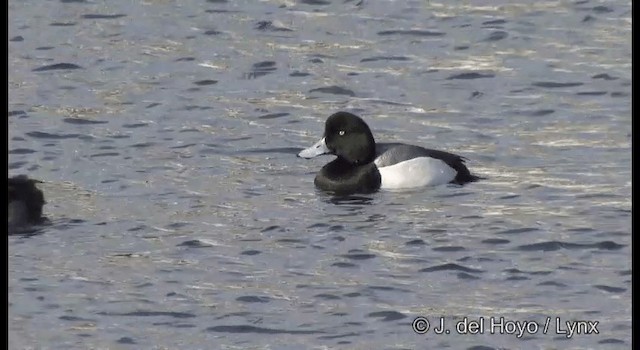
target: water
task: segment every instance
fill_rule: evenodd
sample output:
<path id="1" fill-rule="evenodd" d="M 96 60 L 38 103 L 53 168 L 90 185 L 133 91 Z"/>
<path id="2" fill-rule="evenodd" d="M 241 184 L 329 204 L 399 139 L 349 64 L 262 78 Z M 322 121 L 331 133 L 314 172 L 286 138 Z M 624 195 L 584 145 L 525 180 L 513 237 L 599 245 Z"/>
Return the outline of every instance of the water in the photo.
<path id="1" fill-rule="evenodd" d="M 13 349 L 153 349 L 402 349 L 425 348 L 477 349 L 630 348 L 631 338 L 631 3 L 622 1 L 452 2 L 422 1 L 118 1 L 9 1 L 9 174 L 25 174 L 43 181 L 49 224 L 31 234 L 9 235 L 9 347 Z M 313 189 L 313 176 L 330 157 L 301 160 L 294 155 L 320 138 L 325 118 L 339 109 L 363 115 L 378 140 L 407 142 L 454 152 L 469 158 L 469 169 L 489 179 L 469 185 L 336 198 Z M 489 323 L 501 319 L 528 325 L 531 334 L 490 334 Z M 484 320 L 483 333 L 460 335 L 455 325 L 467 325 Z M 422 315 L 432 323 L 426 335 L 415 334 L 411 322 Z M 567 321 L 585 321 L 582 333 L 568 337 Z M 443 316 L 450 334 L 433 333 Z"/>

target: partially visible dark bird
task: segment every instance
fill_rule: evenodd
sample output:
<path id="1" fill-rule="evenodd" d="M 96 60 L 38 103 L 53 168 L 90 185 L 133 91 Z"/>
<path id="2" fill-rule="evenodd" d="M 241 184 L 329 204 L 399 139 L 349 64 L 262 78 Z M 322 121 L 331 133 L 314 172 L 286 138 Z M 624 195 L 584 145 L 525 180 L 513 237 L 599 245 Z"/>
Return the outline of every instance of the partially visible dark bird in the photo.
<path id="1" fill-rule="evenodd" d="M 41 223 L 45 220 L 42 214 L 45 202 L 43 192 L 36 187 L 36 183 L 42 183 L 41 181 L 30 179 L 24 175 L 17 176 L 8 178 L 8 225 L 10 230 L 13 228 L 21 228 L 27 226 Z"/>

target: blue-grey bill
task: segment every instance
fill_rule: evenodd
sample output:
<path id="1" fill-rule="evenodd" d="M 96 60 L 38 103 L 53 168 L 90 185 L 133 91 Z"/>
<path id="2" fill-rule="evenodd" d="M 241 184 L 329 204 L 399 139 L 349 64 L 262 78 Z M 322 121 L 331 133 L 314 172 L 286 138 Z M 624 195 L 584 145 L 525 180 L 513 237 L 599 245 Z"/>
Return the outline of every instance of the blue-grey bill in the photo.
<path id="1" fill-rule="evenodd" d="M 320 155 L 330 153 L 330 151 L 327 147 L 325 142 L 325 138 L 323 138 L 320 140 L 312 146 L 303 150 L 297 154 L 300 157 L 309 159 Z"/>

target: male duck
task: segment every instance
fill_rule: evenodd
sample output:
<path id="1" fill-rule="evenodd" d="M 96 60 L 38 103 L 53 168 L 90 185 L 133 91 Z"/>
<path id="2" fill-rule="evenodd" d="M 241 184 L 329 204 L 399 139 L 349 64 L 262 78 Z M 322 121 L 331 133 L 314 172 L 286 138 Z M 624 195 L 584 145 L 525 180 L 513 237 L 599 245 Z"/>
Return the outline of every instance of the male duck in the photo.
<path id="1" fill-rule="evenodd" d="M 318 188 L 337 193 L 368 193 L 383 189 L 398 189 L 440 185 L 450 183 L 462 185 L 482 178 L 471 174 L 465 165 L 465 158 L 445 151 L 428 149 L 418 146 L 399 143 L 376 143 L 369 127 L 359 116 L 346 112 L 337 112 L 329 117 L 325 124 L 324 137 L 314 145 L 299 152 L 298 157 L 311 158 L 324 154 L 336 154 L 337 158 L 324 166 L 315 178 L 314 183 Z"/>

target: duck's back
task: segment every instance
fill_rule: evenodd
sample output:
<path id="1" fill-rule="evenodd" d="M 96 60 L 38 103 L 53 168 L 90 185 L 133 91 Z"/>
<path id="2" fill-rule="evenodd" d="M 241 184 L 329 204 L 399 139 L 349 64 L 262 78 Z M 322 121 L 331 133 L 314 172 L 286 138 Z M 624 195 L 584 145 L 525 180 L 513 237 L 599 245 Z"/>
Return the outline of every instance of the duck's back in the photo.
<path id="1" fill-rule="evenodd" d="M 375 164 L 380 168 L 389 167 L 407 161 L 423 157 L 435 159 L 442 161 L 446 165 L 455 171 L 455 177 L 450 181 L 451 183 L 462 184 L 469 182 L 478 180 L 479 177 L 472 175 L 464 163 L 466 159 L 458 155 L 443 151 L 424 148 L 419 146 L 399 143 L 376 143 L 376 155 Z"/>

